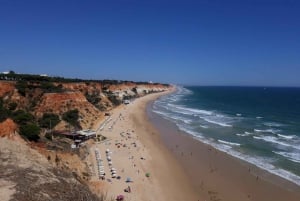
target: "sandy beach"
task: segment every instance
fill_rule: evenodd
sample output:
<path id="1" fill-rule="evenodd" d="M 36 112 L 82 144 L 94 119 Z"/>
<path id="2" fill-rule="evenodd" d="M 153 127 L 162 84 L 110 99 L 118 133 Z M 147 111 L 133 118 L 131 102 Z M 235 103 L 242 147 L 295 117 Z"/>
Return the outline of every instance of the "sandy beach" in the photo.
<path id="1" fill-rule="evenodd" d="M 108 198 L 116 198 L 117 195 L 125 195 L 125 200 L 138 201 L 143 200 L 147 201 L 190 200 L 197 200 L 201 199 L 192 185 L 182 167 L 168 149 L 163 145 L 158 132 L 148 120 L 146 113 L 146 107 L 148 102 L 153 100 L 164 94 L 153 94 L 134 100 L 132 103 L 116 108 L 108 118 L 100 133 L 108 138 L 106 141 L 94 144 L 90 149 L 89 162 L 93 164 L 91 169 L 93 173 L 92 184 L 97 183 L 100 189 L 99 192 L 106 194 Z M 113 170 L 120 179 L 112 178 L 112 170 Z M 102 180 L 98 177 L 105 171 L 105 179 Z M 132 192 L 125 192 L 125 190 L 129 187 Z M 96 158 L 96 151 L 101 155 Z M 101 166 L 101 171 L 97 169 Z M 132 181 L 127 182 L 128 178 Z M 101 165 L 99 166 L 99 160 Z"/>
<path id="2" fill-rule="evenodd" d="M 136 201 L 141 200 L 149 201 L 154 200 L 170 201 L 195 200 L 205 201 L 210 200 L 214 201 L 221 200 L 232 201 L 251 200 L 260 201 L 283 200 L 296 201 L 300 200 L 300 187 L 278 177 L 270 174 L 254 166 L 230 156 L 196 140 L 182 132 L 169 122 L 160 118 L 149 111 L 149 103 L 168 92 L 156 94 L 152 94 L 135 100 L 131 104 L 120 106 L 112 111 L 112 115 L 108 117 L 103 128 L 99 133 L 107 137 L 106 141 L 92 145 L 89 158 L 93 174 L 92 183 L 97 183 L 98 190 L 107 195 L 108 198 L 114 198 L 118 195 L 124 195 L 126 200 Z M 105 179 L 100 181 L 99 176 L 105 172 Z M 120 179 L 112 178 L 114 172 L 114 177 L 120 176 Z M 123 191 L 130 190 L 130 192 Z"/>

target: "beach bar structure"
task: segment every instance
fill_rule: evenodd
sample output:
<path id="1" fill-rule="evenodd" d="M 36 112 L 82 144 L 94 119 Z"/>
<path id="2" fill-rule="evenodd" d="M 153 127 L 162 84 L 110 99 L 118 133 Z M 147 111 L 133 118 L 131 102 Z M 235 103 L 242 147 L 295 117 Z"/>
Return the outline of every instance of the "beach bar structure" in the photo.
<path id="1" fill-rule="evenodd" d="M 96 131 L 88 129 L 89 130 L 84 130 L 76 131 L 76 133 L 80 136 L 82 136 L 85 140 L 90 139 L 96 137 Z"/>
<path id="2" fill-rule="evenodd" d="M 53 134 L 57 136 L 63 136 L 71 139 L 79 141 L 78 140 L 84 141 L 95 137 L 96 137 L 96 131 L 92 130 L 88 129 L 90 130 L 81 130 L 73 132 L 67 131 L 54 131 Z"/>

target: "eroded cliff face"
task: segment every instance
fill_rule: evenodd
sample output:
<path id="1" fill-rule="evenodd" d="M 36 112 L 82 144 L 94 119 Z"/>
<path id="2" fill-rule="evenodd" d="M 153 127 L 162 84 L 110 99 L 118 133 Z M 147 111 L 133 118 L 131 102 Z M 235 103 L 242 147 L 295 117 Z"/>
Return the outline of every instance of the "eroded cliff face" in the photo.
<path id="1" fill-rule="evenodd" d="M 155 84 L 138 84 L 130 82 L 119 84 L 103 84 L 95 82 L 50 83 L 34 82 L 0 81 L 0 160 L 4 162 L 0 164 L 0 168 L 7 170 L 0 174 L 0 182 L 5 193 L 5 198 L 0 196 L 1 200 L 104 200 L 98 198 L 86 185 L 89 179 L 89 171 L 88 164 L 83 161 L 88 155 L 88 149 L 86 145 L 77 150 L 69 150 L 70 145 L 74 141 L 64 138 L 55 138 L 51 140 L 47 139 L 42 133 L 38 134 L 44 138 L 37 142 L 30 142 L 24 139 L 18 134 L 22 127 L 22 122 L 28 118 L 41 127 L 39 120 L 44 114 L 49 113 L 58 115 L 60 121 L 54 129 L 59 130 L 63 130 L 70 127 L 63 119 L 63 114 L 72 110 L 78 110 L 80 126 L 84 129 L 93 128 L 94 124 L 99 118 L 104 117 L 104 113 L 110 110 L 125 99 L 136 98 L 144 95 L 148 93 L 157 92 L 170 89 L 167 86 Z M 92 185 L 97 193 L 101 190 L 98 186 Z"/>
<path id="2" fill-rule="evenodd" d="M 0 90 L 0 97 L 3 97 L 8 94 L 13 92 L 15 88 L 15 84 L 10 82 L 1 82 L 0 87 L 1 85 Z"/>
<path id="3" fill-rule="evenodd" d="M 13 122 L 14 121 L 10 119 L 6 119 L 6 120 L 0 123 L 0 137 L 7 137 L 11 139 L 12 138 L 13 138 L 15 133 L 17 129 L 17 125 Z"/>
<path id="4" fill-rule="evenodd" d="M 94 105 L 87 101 L 86 97 L 80 92 L 76 91 L 75 92 L 53 93 L 48 93 L 44 94 L 41 98 L 41 100 L 34 110 L 35 114 L 38 118 L 42 117 L 44 113 L 52 113 L 57 114 L 61 117 L 65 112 L 76 109 L 79 111 L 80 121 L 80 123 L 81 127 L 86 128 L 90 128 L 94 125 L 92 124 L 101 113 Z"/>
<path id="5" fill-rule="evenodd" d="M 16 103 L 16 108 L 13 110 L 24 110 L 32 114 L 37 119 L 41 118 L 46 113 L 53 113 L 59 115 L 61 120 L 63 113 L 72 110 L 77 109 L 79 113 L 79 123 L 81 127 L 85 129 L 92 128 L 96 119 L 98 119 L 104 112 L 108 111 L 117 105 L 122 103 L 124 99 L 136 98 L 151 93 L 168 90 L 168 86 L 157 84 L 137 84 L 132 82 L 128 82 L 119 84 L 103 84 L 96 82 L 59 83 L 51 83 L 50 86 L 54 86 L 56 91 L 49 93 L 50 89 L 44 86 L 44 89 L 41 83 L 29 83 L 24 90 L 26 95 L 21 94 L 15 81 L 0 81 L 0 97 L 7 108 L 11 102 Z M 63 121 L 58 126 L 61 130 L 68 125 Z"/>

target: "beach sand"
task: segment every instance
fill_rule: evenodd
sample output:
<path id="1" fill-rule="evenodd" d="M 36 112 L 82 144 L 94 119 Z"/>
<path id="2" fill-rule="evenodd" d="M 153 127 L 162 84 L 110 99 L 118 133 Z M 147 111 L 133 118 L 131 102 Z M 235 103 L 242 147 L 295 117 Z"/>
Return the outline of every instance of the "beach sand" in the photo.
<path id="1" fill-rule="evenodd" d="M 148 102 L 153 100 L 162 95 L 162 93 L 158 94 L 152 94 L 135 100 L 131 103 L 117 108 L 112 111 L 111 120 L 107 120 L 107 122 L 100 133 L 108 138 L 106 141 L 94 144 L 90 148 L 90 152 L 89 161 L 92 165 L 93 176 L 91 182 L 94 186 L 97 181 L 103 194 L 107 194 L 107 198 L 116 198 L 117 195 L 125 195 L 125 200 L 136 201 L 152 201 L 197 200 L 201 199 L 194 188 L 183 168 L 169 150 L 163 145 L 158 132 L 148 120 L 146 113 L 146 106 Z M 95 153 L 96 148 L 99 151 L 105 173 L 105 180 L 99 180 L 98 169 Z M 121 179 L 112 178 L 110 167 L 116 168 L 116 175 L 121 177 Z M 111 167 L 108 163 L 106 152 L 108 149 L 112 164 Z M 123 192 L 129 185 L 131 193 Z M 132 182 L 125 182 L 129 176 Z M 150 177 L 145 177 L 148 172 Z"/>
<path id="2" fill-rule="evenodd" d="M 91 182 L 99 187 L 99 191 L 113 198 L 120 194 L 125 196 L 125 200 L 138 201 L 175 201 L 199 201 L 241 201 L 245 200 L 266 201 L 283 200 L 300 201 L 300 187 L 278 177 L 270 174 L 254 166 L 219 151 L 208 145 L 198 141 L 178 130 L 176 126 L 149 111 L 149 103 L 165 93 L 153 94 L 137 99 L 128 105 L 120 106 L 112 111 L 111 120 L 107 121 L 100 133 L 108 138 L 106 141 L 92 145 L 90 149 L 90 161 L 94 175 Z M 95 154 L 95 149 L 99 150 L 106 175 L 105 180 L 99 180 L 98 169 Z M 111 178 L 110 167 L 116 168 L 116 174 L 122 179 Z M 108 163 L 106 152 L 107 148 L 112 162 L 111 167 Z M 131 193 L 123 191 L 130 186 Z M 133 182 L 125 182 L 128 176 Z M 150 176 L 146 177 L 147 172 Z"/>

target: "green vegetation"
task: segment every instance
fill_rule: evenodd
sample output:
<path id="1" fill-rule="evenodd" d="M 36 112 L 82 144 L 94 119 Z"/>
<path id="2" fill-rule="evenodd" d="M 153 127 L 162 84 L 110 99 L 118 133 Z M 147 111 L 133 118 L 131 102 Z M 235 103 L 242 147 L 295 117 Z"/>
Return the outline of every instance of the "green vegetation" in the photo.
<path id="1" fill-rule="evenodd" d="M 125 84 L 130 83 L 134 83 L 138 85 L 140 85 L 144 84 L 145 85 L 150 83 L 146 82 L 135 82 L 123 80 L 94 80 L 88 79 L 90 80 L 85 79 L 71 78 L 57 77 L 44 76 L 29 74 L 16 74 L 16 73 L 12 71 L 11 70 L 9 74 L 1 74 L 0 72 L 0 80 L 8 80 L 21 81 L 40 82 L 56 82 L 60 83 L 81 82 L 89 83 L 92 82 L 96 82 L 102 84 L 103 86 L 108 85 Z M 152 83 L 153 85 L 157 85 L 161 83 Z M 167 84 L 162 84 L 162 85 L 166 86 L 170 86 Z"/>
<path id="2" fill-rule="evenodd" d="M 34 123 L 34 117 L 32 114 L 28 113 L 23 110 L 18 110 L 14 112 L 10 111 L 15 109 L 17 105 L 16 103 L 12 102 L 8 104 L 9 109 L 5 108 L 2 99 L 0 99 L 0 123 L 8 118 L 12 118 L 16 124 L 20 125 L 20 126 L 19 130 L 21 135 L 25 138 L 32 141 L 37 141 L 39 138 L 40 129 L 38 125 Z"/>
<path id="3" fill-rule="evenodd" d="M 79 117 L 79 111 L 76 109 L 68 111 L 63 114 L 62 119 L 70 124 L 75 127 L 79 128 L 80 126 L 78 121 Z"/>
<path id="4" fill-rule="evenodd" d="M 107 96 L 110 101 L 111 101 L 113 105 L 117 106 L 121 104 L 123 102 L 119 99 L 118 98 L 118 97 L 112 94 L 108 94 Z"/>
<path id="5" fill-rule="evenodd" d="M 45 113 L 41 119 L 39 119 L 39 123 L 40 127 L 44 128 L 53 129 L 60 121 L 59 116 L 55 114 L 51 113 Z"/>
<path id="6" fill-rule="evenodd" d="M 55 86 L 52 82 L 41 82 L 40 87 L 42 89 L 43 93 L 58 93 L 63 92 L 62 85 Z"/>
<path id="7" fill-rule="evenodd" d="M 52 83 L 54 82 L 50 82 L 42 81 L 42 82 L 34 80 L 35 81 L 29 81 L 20 80 L 16 82 L 16 87 L 18 91 L 22 96 L 26 96 L 27 94 L 30 96 L 34 96 L 32 95 L 33 90 L 38 89 L 39 89 L 43 92 L 41 93 L 59 93 L 64 91 L 61 84 L 57 85 L 57 86 Z"/>
<path id="8" fill-rule="evenodd" d="M 136 95 L 137 93 L 137 88 L 135 87 L 131 89 Z"/>
<path id="9" fill-rule="evenodd" d="M 19 105 L 15 102 L 10 102 L 8 106 L 8 108 L 10 111 L 14 111 L 17 107 Z"/>
<path id="10" fill-rule="evenodd" d="M 18 91 L 22 96 L 26 96 L 26 90 L 28 87 L 28 85 L 26 81 L 18 81 L 16 84 L 16 88 Z"/>
<path id="11" fill-rule="evenodd" d="M 99 92 L 95 92 L 91 94 L 90 95 L 87 91 L 87 93 L 85 93 L 85 96 L 87 100 L 91 103 L 96 106 L 101 100 Z"/>
<path id="12" fill-rule="evenodd" d="M 20 126 L 20 134 L 27 139 L 31 141 L 38 141 L 40 137 L 39 136 L 40 130 L 39 126 L 33 123 L 29 124 L 23 125 Z"/>
<path id="13" fill-rule="evenodd" d="M 5 108 L 3 104 L 3 100 L 1 98 L 0 100 L 0 122 L 2 122 L 8 118 L 10 114 L 10 111 Z"/>
<path id="14" fill-rule="evenodd" d="M 11 116 L 14 121 L 15 122 L 19 124 L 20 125 L 24 125 L 28 123 L 29 122 L 33 122 L 34 120 L 34 116 L 32 114 L 28 113 L 23 110 L 18 110 L 11 115 L 13 116 Z"/>

